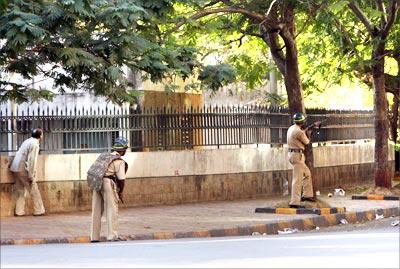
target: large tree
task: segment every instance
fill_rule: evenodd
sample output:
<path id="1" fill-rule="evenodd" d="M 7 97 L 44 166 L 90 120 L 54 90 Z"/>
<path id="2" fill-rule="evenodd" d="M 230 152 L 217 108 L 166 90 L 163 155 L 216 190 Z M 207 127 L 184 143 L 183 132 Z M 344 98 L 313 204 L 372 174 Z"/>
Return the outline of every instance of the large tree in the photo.
<path id="1" fill-rule="evenodd" d="M 353 1 L 344 0 L 325 7 L 318 15 L 316 20 L 320 24 L 315 24 L 314 36 L 326 50 L 323 54 L 327 69 L 322 68 L 316 69 L 326 75 L 334 67 L 339 78 L 344 76 L 355 77 L 365 82 L 373 87 L 375 137 L 375 186 L 391 188 L 391 180 L 388 159 L 389 119 L 391 123 L 391 137 L 396 143 L 398 123 L 400 73 L 399 56 L 399 37 L 400 33 L 398 13 L 400 0 Z M 393 94 L 393 103 L 389 111 L 387 93 Z M 315 53 L 313 58 L 320 59 Z M 394 71 L 397 63 L 397 71 Z M 393 58 L 391 62 L 386 61 Z M 387 114 L 391 111 L 390 116 Z"/>
<path id="2" fill-rule="evenodd" d="M 312 12 L 310 8 L 316 9 L 314 5 L 309 5 L 309 1 L 262 1 L 258 0 L 246 1 L 201 1 L 182 1 L 190 8 L 180 9 L 186 11 L 177 17 L 181 20 L 175 26 L 173 30 L 177 30 L 184 26 L 188 27 L 185 32 L 190 34 L 194 31 L 202 33 L 213 30 L 223 37 L 238 35 L 238 41 L 242 42 L 244 36 L 259 38 L 269 49 L 273 59 L 284 80 L 288 97 L 288 102 L 290 113 L 301 112 L 305 112 L 302 83 L 298 66 L 298 54 L 296 40 L 296 12 Z M 218 27 L 210 30 L 210 27 Z M 214 21 L 219 21 L 219 24 Z"/>
<path id="3" fill-rule="evenodd" d="M 374 109 L 375 115 L 374 119 L 375 131 L 375 170 L 374 174 L 376 186 L 391 188 L 391 182 L 390 171 L 388 163 L 388 141 L 389 137 L 388 118 L 388 105 L 385 88 L 385 60 L 387 39 L 393 25 L 396 20 L 398 11 L 400 6 L 400 0 L 392 0 L 385 4 L 384 0 L 376 0 L 375 5 L 368 7 L 379 12 L 379 19 L 375 22 L 369 19 L 366 13 L 359 7 L 366 4 L 364 2 L 360 3 L 356 1 L 349 1 L 348 6 L 354 14 L 365 27 L 371 40 L 372 51 L 371 56 L 371 63 L 374 91 Z"/>
<path id="4" fill-rule="evenodd" d="M 292 116 L 297 112 L 305 112 L 303 85 L 300 75 L 299 66 L 299 59 L 296 39 L 298 34 L 297 28 L 303 29 L 304 25 L 308 24 L 310 20 L 306 18 L 312 17 L 322 5 L 323 1 L 306 1 L 284 0 L 279 1 L 275 0 L 268 1 L 256 0 L 243 1 L 223 0 L 219 1 L 213 0 L 201 0 L 187 1 L 182 1 L 185 8 L 181 8 L 184 12 L 176 17 L 180 20 L 169 32 L 175 32 L 183 27 L 187 27 L 184 31 L 185 35 L 191 36 L 195 33 L 204 34 L 208 32 L 215 32 L 223 39 L 228 37 L 237 36 L 237 41 L 241 44 L 246 36 L 248 41 L 255 37 L 269 50 L 276 67 L 282 75 L 287 93 L 289 111 Z M 306 161 L 308 166 L 313 170 L 313 155 L 311 145 L 306 148 Z"/>
<path id="5" fill-rule="evenodd" d="M 173 44 L 161 44 L 158 24 L 162 23 L 172 9 L 171 1 L 161 0 L 126 1 L 120 0 L 111 1 L 103 0 L 38 0 L 34 1 L 18 0 L 1 1 L 3 10 L 0 14 L 0 101 L 11 100 L 22 102 L 36 98 L 51 97 L 51 92 L 46 89 L 39 89 L 37 85 L 31 83 L 34 78 L 53 81 L 53 88 L 61 91 L 82 89 L 98 95 L 107 96 L 110 100 L 119 103 L 126 101 L 132 101 L 135 97 L 134 91 L 128 89 L 134 85 L 126 78 L 126 68 L 141 70 L 148 74 L 153 81 L 159 81 L 172 73 L 187 77 L 196 65 L 193 49 Z M 22 79 L 10 80 L 8 74 L 20 74 Z"/>

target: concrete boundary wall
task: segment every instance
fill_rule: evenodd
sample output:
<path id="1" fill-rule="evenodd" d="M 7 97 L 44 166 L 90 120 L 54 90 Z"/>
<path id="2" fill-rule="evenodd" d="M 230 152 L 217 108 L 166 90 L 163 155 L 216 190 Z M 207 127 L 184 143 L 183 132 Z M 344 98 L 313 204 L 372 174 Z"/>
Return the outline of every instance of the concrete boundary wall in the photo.
<path id="1" fill-rule="evenodd" d="M 221 200 L 243 199 L 282 194 L 284 182 L 288 181 L 290 186 L 292 177 L 291 168 L 287 160 L 287 148 L 246 148 L 244 149 L 226 149 L 186 151 L 145 152 L 129 153 L 124 157 L 130 167 L 128 173 L 124 197 L 126 203 L 120 206 L 135 206 L 182 203 Z M 38 164 L 38 183 L 46 208 L 48 212 L 65 212 L 90 209 L 91 201 L 91 192 L 86 183 L 86 171 L 99 154 L 77 154 L 75 155 L 41 155 Z M 313 180 L 318 188 L 324 188 L 369 181 L 373 179 L 373 152 L 374 148 L 372 144 L 353 144 L 318 147 L 314 147 L 315 168 L 313 174 Z M 13 177 L 7 170 L 9 160 L 8 156 L 0 156 L 1 167 L 0 172 L 1 216 L 12 216 L 15 203 L 15 198 L 13 192 Z M 31 213 L 32 204 L 28 201 L 26 209 L 27 214 Z M 391 164 L 394 168 L 394 152 L 390 153 Z"/>
<path id="2" fill-rule="evenodd" d="M 266 171 L 279 171 L 292 169 L 288 161 L 287 147 L 278 148 L 264 148 L 220 149 L 185 151 L 132 152 L 127 153 L 124 157 L 129 166 L 127 178 L 167 177 L 174 176 L 203 175 L 259 172 Z M 39 155 L 37 181 L 65 181 L 86 180 L 86 172 L 99 154 L 51 154 L 51 155 Z M 325 167 L 356 164 L 370 163 L 374 162 L 374 145 L 369 143 L 361 144 L 340 145 L 317 147 L 313 148 L 315 167 Z M 0 172 L 0 183 L 13 183 L 12 175 L 8 172 L 9 156 L 0 156 L 1 167 Z M 390 151 L 389 160 L 394 160 L 394 152 Z"/>

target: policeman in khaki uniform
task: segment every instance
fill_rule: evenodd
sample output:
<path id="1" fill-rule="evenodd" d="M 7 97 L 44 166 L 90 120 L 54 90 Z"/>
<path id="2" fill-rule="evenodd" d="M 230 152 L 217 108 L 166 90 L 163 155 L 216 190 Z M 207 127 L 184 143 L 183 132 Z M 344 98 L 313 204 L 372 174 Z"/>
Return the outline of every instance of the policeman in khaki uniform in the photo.
<path id="1" fill-rule="evenodd" d="M 123 241 L 124 239 L 118 236 L 118 203 L 123 201 L 122 193 L 124 188 L 124 184 L 126 176 L 127 165 L 124 160 L 119 158 L 114 160 L 109 164 L 103 179 L 101 191 L 93 190 L 92 203 L 92 212 L 91 235 L 91 242 L 94 243 L 99 242 L 100 238 L 101 224 L 101 218 L 104 211 L 107 224 L 107 241 Z M 121 156 L 125 155 L 128 145 L 128 141 L 122 137 L 118 137 L 115 141 L 112 148 L 113 150 L 112 155 Z"/>
<path id="2" fill-rule="evenodd" d="M 43 137 L 43 131 L 39 128 L 32 130 L 32 137 L 23 142 L 16 154 L 9 168 L 15 179 L 15 185 L 17 197 L 14 215 L 17 216 L 25 216 L 25 202 L 27 194 L 29 193 L 33 201 L 33 216 L 41 216 L 45 214 L 45 210 L 40 192 L 36 182 L 37 162 L 40 146 L 39 142 Z"/>
<path id="3" fill-rule="evenodd" d="M 304 154 L 305 146 L 310 143 L 311 129 L 306 128 L 304 131 L 302 128 L 306 119 L 305 115 L 298 112 L 293 115 L 294 124 L 288 129 L 287 135 L 287 139 L 289 155 L 289 161 L 293 166 L 293 175 L 291 195 L 291 199 L 289 205 L 292 208 L 304 208 L 304 206 L 299 204 L 302 201 L 308 201 L 315 202 L 316 200 L 313 196 L 313 190 L 311 174 L 310 170 L 305 163 L 305 156 Z M 301 195 L 303 190 L 303 196 Z"/>

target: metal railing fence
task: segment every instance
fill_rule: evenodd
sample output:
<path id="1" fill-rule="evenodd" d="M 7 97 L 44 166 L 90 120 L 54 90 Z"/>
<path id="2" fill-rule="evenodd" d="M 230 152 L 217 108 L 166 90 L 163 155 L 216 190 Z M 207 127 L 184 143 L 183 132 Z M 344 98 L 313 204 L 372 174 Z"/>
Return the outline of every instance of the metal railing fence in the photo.
<path id="1" fill-rule="evenodd" d="M 287 108 L 279 107 L 253 106 L 242 107 L 236 106 L 205 106 L 196 108 L 192 107 L 179 110 L 167 108 L 123 109 L 104 110 L 98 109 L 48 110 L 41 110 L 13 113 L 9 111 L 0 112 L 0 152 L 10 152 L 15 151 L 22 141 L 28 138 L 32 129 L 38 127 L 44 129 L 44 139 L 41 144 L 41 152 L 46 153 L 68 153 L 99 152 L 109 150 L 116 136 L 124 136 L 129 139 L 131 151 L 156 150 L 175 150 L 214 146 L 218 147 L 226 145 L 271 144 L 281 144 L 286 143 L 286 134 L 291 121 Z M 314 133 L 313 142 L 370 139 L 374 138 L 373 117 L 373 111 L 352 111 L 340 110 L 308 109 L 307 114 L 309 123 L 322 119 L 324 123 L 318 133 Z"/>

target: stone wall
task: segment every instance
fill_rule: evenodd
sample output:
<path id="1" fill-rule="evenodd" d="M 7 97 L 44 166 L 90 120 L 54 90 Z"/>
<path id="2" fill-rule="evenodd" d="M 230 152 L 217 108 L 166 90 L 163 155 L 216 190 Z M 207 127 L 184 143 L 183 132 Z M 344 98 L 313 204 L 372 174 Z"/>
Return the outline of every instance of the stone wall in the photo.
<path id="1" fill-rule="evenodd" d="M 221 149 L 186 151 L 132 152 L 124 156 L 129 166 L 124 196 L 125 204 L 120 206 L 131 206 L 185 203 L 218 200 L 228 200 L 250 198 L 265 196 L 280 195 L 283 191 L 283 184 L 288 180 L 291 185 L 291 168 L 287 161 L 287 148 L 280 148 L 258 147 L 260 148 Z M 90 209 L 91 201 L 91 192 L 87 186 L 85 179 L 87 170 L 96 158 L 98 154 L 78 154 L 74 155 L 41 155 L 38 162 L 38 184 L 43 197 L 45 206 L 48 212 L 64 212 Z M 314 148 L 315 167 L 313 175 L 317 188 L 325 188 L 371 181 L 373 177 L 373 144 L 353 144 L 347 145 L 326 146 Z M 10 159 L 6 156 L 0 156 L 0 167 L 1 216 L 12 216 L 14 203 L 12 175 L 6 170 Z M 27 202 L 27 213 L 31 213 L 31 203 Z M 394 155 L 391 151 L 390 160 L 394 168 Z"/>

